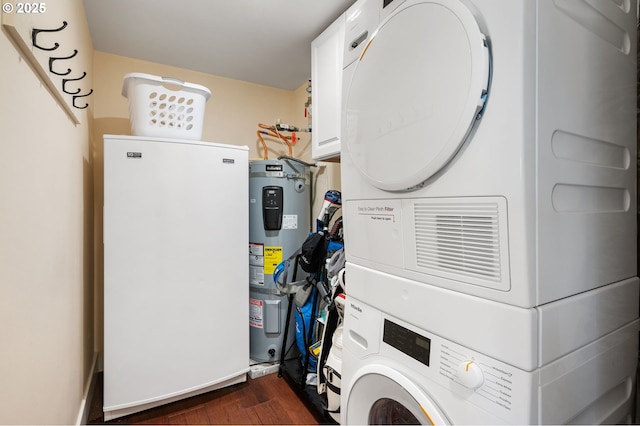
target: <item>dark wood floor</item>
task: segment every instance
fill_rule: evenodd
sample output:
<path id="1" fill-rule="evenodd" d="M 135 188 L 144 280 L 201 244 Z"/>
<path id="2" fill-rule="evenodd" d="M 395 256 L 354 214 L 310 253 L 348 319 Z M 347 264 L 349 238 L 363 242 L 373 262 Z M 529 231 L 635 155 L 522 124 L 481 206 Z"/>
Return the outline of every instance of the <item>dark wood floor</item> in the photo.
<path id="1" fill-rule="evenodd" d="M 315 417 L 283 378 L 279 378 L 277 374 L 270 374 L 254 379 L 248 378 L 247 382 L 194 397 L 107 422 L 107 424 L 187 424 L 210 425 L 245 424 L 318 425 L 323 421 Z M 91 404 L 88 424 L 104 424 L 102 412 L 102 375 L 97 380 L 95 393 Z"/>

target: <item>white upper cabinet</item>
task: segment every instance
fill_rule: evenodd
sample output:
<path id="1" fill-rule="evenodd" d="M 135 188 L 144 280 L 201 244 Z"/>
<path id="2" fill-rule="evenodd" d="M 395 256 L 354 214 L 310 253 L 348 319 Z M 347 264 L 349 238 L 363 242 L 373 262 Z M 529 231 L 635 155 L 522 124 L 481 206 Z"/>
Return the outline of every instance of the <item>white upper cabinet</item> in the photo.
<path id="1" fill-rule="evenodd" d="M 343 59 L 343 48 L 345 33 L 345 15 L 343 14 L 312 42 L 311 47 L 312 73 L 312 159 L 317 160 L 336 159 L 340 154 L 341 110 Z"/>

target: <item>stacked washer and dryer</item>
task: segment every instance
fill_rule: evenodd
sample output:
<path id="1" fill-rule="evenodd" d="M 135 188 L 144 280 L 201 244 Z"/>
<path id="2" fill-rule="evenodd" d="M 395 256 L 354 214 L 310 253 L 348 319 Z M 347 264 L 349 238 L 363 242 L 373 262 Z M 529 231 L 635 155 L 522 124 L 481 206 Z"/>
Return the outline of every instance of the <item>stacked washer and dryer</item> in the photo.
<path id="1" fill-rule="evenodd" d="M 426 424 L 512 424 L 608 423 L 631 422 L 638 346 L 638 283 L 636 263 L 636 38 L 637 6 L 634 0 L 605 1 L 543 0 L 359 0 L 347 13 L 343 92 L 342 196 L 345 227 L 347 301 L 344 326 L 341 419 L 343 424 L 421 423 Z"/>

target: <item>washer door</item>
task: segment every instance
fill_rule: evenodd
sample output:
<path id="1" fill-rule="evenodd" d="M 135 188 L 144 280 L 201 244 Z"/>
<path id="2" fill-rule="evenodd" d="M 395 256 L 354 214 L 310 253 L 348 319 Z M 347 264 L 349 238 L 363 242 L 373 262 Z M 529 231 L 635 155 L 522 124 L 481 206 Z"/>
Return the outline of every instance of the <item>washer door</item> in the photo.
<path id="1" fill-rule="evenodd" d="M 407 0 L 378 27 L 360 57 L 346 95 L 346 110 L 345 145 L 355 166 L 371 184 L 381 189 L 391 191 L 406 190 L 419 185 L 443 168 L 460 148 L 481 115 L 488 91 L 490 72 L 490 56 L 485 37 L 471 12 L 459 1 L 445 0 Z"/>
<path id="2" fill-rule="evenodd" d="M 347 399 L 347 405 L 344 409 L 346 424 L 359 424 L 380 425 L 403 424 L 445 425 L 451 424 L 433 401 L 414 383 L 399 372 L 386 366 L 380 365 L 369 365 L 359 371 Z"/>

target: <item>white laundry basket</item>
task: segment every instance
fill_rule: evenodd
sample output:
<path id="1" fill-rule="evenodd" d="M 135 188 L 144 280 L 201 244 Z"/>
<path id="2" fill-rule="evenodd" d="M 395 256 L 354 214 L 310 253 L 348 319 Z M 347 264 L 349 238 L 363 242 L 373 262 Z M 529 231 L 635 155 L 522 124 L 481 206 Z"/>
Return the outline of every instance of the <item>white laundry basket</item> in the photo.
<path id="1" fill-rule="evenodd" d="M 124 76 L 122 95 L 128 98 L 132 134 L 136 136 L 146 136 L 195 140 L 200 140 L 202 136 L 205 105 L 211 94 L 209 89 L 200 85 L 184 82 L 173 78 L 163 77 L 140 73 L 131 73 Z"/>

